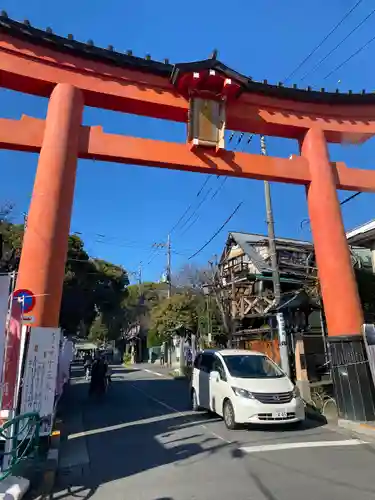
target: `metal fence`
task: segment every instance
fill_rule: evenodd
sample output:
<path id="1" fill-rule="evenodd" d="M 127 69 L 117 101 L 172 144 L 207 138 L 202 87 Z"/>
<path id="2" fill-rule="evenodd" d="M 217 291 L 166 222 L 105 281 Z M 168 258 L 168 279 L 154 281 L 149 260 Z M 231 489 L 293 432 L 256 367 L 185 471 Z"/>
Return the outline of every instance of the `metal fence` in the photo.
<path id="1" fill-rule="evenodd" d="M 37 413 L 26 413 L 9 420 L 0 427 L 0 439 L 3 443 L 4 449 L 2 453 L 0 481 L 12 474 L 17 475 L 18 470 L 27 459 L 33 459 L 37 460 L 39 456 L 39 438 L 41 419 Z"/>

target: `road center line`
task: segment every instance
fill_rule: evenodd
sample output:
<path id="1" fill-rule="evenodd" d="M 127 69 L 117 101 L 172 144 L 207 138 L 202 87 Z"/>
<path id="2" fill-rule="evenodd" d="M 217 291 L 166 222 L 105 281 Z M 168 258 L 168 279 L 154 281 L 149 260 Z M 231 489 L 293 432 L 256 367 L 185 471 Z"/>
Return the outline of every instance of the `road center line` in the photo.
<path id="1" fill-rule="evenodd" d="M 165 377 L 165 375 L 148 369 L 143 369 L 143 371 L 144 371 L 151 374 L 156 375 L 160 377 Z"/>
<path id="2" fill-rule="evenodd" d="M 253 453 L 275 451 L 281 450 L 296 449 L 308 448 L 349 446 L 366 444 L 366 442 L 358 439 L 348 439 L 350 440 L 332 441 L 322 441 L 304 442 L 284 443 L 265 445 L 261 445 L 245 447 L 240 448 L 241 451 L 248 454 Z"/>

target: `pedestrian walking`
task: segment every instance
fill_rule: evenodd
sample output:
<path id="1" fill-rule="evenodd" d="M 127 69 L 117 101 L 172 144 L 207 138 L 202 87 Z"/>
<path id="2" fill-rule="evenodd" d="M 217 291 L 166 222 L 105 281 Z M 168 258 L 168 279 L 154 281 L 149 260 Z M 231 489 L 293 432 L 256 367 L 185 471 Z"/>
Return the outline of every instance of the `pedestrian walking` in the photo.
<path id="1" fill-rule="evenodd" d="M 165 343 L 163 342 L 161 346 L 160 355 L 160 365 L 163 366 L 164 366 L 165 362 Z"/>

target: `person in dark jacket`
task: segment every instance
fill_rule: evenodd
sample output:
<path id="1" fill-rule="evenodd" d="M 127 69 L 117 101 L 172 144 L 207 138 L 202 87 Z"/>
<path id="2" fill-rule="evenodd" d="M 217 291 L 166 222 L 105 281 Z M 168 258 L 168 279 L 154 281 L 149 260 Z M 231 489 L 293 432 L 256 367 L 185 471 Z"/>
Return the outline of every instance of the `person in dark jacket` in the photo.
<path id="1" fill-rule="evenodd" d="M 103 394 L 106 390 L 107 382 L 107 370 L 108 366 L 103 357 L 95 359 L 92 365 L 91 370 L 91 377 L 89 393 Z"/>

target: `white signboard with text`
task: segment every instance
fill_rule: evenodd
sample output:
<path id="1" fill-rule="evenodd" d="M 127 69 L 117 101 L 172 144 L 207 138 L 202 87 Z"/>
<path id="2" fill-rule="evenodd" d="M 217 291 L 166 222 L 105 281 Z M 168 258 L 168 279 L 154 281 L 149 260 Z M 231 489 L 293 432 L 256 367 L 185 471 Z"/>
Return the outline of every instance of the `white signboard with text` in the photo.
<path id="1" fill-rule="evenodd" d="M 45 418 L 45 422 L 41 425 L 41 435 L 47 435 L 51 432 L 56 389 L 58 366 L 60 335 L 60 328 L 55 328 L 33 327 L 31 329 L 25 364 L 22 391 L 20 413 L 37 412 L 40 416 Z"/>

